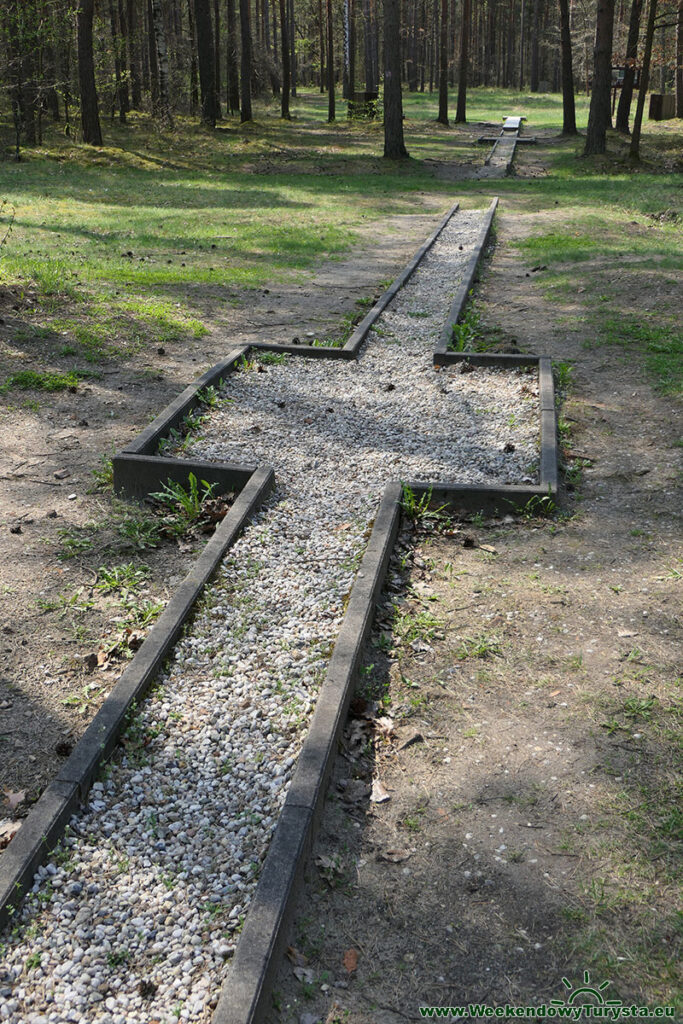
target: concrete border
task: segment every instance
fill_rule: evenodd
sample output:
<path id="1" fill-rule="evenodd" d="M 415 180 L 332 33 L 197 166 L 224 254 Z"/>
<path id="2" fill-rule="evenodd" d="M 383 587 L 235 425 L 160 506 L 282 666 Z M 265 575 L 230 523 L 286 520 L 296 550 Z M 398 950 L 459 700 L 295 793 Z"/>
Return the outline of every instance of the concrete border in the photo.
<path id="1" fill-rule="evenodd" d="M 490 233 L 494 216 L 499 202 L 498 197 L 494 197 L 488 209 L 477 242 L 476 247 L 466 266 L 462 281 L 457 291 L 439 341 L 435 349 L 435 364 L 437 361 L 437 357 L 447 352 L 453 334 L 452 325 L 458 322 L 464 310 L 487 241 Z"/>
<path id="2" fill-rule="evenodd" d="M 45 790 L 0 858 L 0 928 L 7 924 L 23 895 L 31 886 L 36 869 L 49 855 L 78 803 L 84 799 L 99 767 L 111 754 L 123 729 L 131 706 L 144 695 L 178 638 L 196 600 L 215 571 L 228 548 L 233 544 L 247 521 L 267 497 L 274 485 L 274 472 L 269 466 L 255 471 L 154 625 L 130 664 L 125 670 L 52 783 Z"/>
<path id="3" fill-rule="evenodd" d="M 204 388 L 217 384 L 223 376 L 231 372 L 242 357 L 248 355 L 249 345 L 235 347 L 226 358 L 213 366 L 184 390 L 162 410 L 160 414 L 130 442 L 124 446 L 120 454 L 150 455 L 156 452 L 160 441 L 168 435 L 171 429 L 177 427 L 189 412 L 202 405 L 199 394 Z"/>

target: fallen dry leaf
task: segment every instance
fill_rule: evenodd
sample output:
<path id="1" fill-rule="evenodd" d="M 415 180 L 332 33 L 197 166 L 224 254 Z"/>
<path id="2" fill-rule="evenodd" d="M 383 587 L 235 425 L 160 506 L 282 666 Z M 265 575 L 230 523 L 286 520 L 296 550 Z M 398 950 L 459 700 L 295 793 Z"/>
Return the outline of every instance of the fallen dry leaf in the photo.
<path id="1" fill-rule="evenodd" d="M 308 962 L 308 958 L 303 953 L 292 946 L 287 947 L 286 955 L 294 966 L 301 967 L 305 966 Z"/>
<path id="2" fill-rule="evenodd" d="M 24 790 L 14 792 L 10 790 L 3 790 L 6 800 L 6 802 L 10 810 L 16 809 L 24 800 L 26 796 L 26 791 Z"/>
<path id="3" fill-rule="evenodd" d="M 382 803 L 391 799 L 390 795 L 380 780 L 373 780 L 371 796 L 370 797 L 371 802 Z"/>
<path id="4" fill-rule="evenodd" d="M 383 737 L 386 739 L 390 739 L 394 733 L 394 722 L 392 718 L 385 716 L 375 719 L 375 725 L 376 731 Z"/>
<path id="5" fill-rule="evenodd" d="M 358 962 L 358 953 L 354 948 L 350 948 L 343 954 L 342 963 L 349 974 L 353 973 L 357 968 Z"/>
<path id="6" fill-rule="evenodd" d="M 497 550 L 494 546 L 486 544 L 479 544 L 479 548 L 490 553 L 497 554 Z"/>
<path id="7" fill-rule="evenodd" d="M 21 826 L 21 822 L 17 821 L 3 820 L 0 823 L 0 850 L 6 848 Z"/>

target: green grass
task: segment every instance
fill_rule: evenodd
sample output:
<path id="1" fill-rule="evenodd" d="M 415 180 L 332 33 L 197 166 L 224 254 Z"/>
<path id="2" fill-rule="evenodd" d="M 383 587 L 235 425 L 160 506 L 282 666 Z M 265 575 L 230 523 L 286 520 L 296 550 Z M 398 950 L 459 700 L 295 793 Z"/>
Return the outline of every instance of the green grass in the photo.
<path id="1" fill-rule="evenodd" d="M 359 231 L 389 215 L 415 212 L 436 198 L 446 208 L 456 191 L 464 206 L 482 206 L 489 200 L 479 180 L 445 181 L 438 174 L 438 163 L 475 163 L 484 158 L 475 143 L 479 121 L 495 121 L 514 110 L 528 116 L 530 129 L 561 130 L 562 97 L 480 88 L 468 93 L 468 126 L 436 126 L 437 95 L 404 93 L 405 135 L 411 159 L 397 163 L 382 160 L 383 124 L 348 122 L 341 101 L 337 123 L 328 126 L 326 98 L 315 92 L 303 93 L 292 103 L 293 121 L 282 122 L 277 101 L 255 104 L 256 122 L 241 127 L 237 118 L 226 119 L 213 134 L 179 116 L 175 132 L 160 132 L 146 115 L 132 115 L 129 127 L 105 123 L 106 145 L 100 149 L 78 146 L 49 128 L 44 146 L 25 151 L 22 163 L 0 162 L 0 192 L 17 210 L 12 233 L 1 254 L 0 281 L 15 288 L 24 323 L 14 338 L 22 356 L 41 343 L 43 356 L 58 360 L 77 357 L 91 363 L 151 353 L 160 345 L 192 342 L 215 324 L 229 324 L 230 306 L 249 301 L 244 293 L 270 282 L 293 283 L 323 259 L 340 257 L 359 239 Z M 592 259 L 613 259 L 635 274 L 681 273 L 680 230 L 675 221 L 654 221 L 650 215 L 677 207 L 678 185 L 674 155 L 682 140 L 675 130 L 645 123 L 642 163 L 635 174 L 617 144 L 617 157 L 582 160 L 580 140 L 569 140 L 544 152 L 552 165 L 550 175 L 518 181 L 514 176 L 497 182 L 495 192 L 522 212 L 562 211 L 562 222 L 523 243 L 523 257 L 549 264 L 543 283 L 561 297 Z M 651 366 L 657 375 L 670 353 L 652 352 Z M 577 97 L 579 127 L 585 126 L 588 108 L 585 97 Z M 9 140 L 9 117 L 0 111 L 0 129 Z M 448 97 L 452 114 L 456 96 Z"/>
<path id="2" fill-rule="evenodd" d="M 84 371 L 74 370 L 65 372 L 24 370 L 8 376 L 0 387 L 0 393 L 5 393 L 12 389 L 25 390 L 36 390 L 52 392 L 77 388 L 80 381 L 97 375 Z"/>

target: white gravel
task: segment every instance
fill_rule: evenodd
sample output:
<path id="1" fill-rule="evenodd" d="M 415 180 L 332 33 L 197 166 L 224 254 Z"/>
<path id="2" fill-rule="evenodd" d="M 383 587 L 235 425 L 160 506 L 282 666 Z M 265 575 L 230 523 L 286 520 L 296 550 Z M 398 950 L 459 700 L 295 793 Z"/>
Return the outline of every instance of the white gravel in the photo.
<path id="1" fill-rule="evenodd" d="M 204 458 L 275 465 L 278 491 L 227 556 L 223 568 L 152 696 L 137 715 L 123 755 L 93 788 L 88 807 L 76 818 L 61 851 L 36 877 L 34 894 L 19 914 L 0 967 L 0 1019 L 29 1024 L 70 1021 L 115 1024 L 208 1020 L 287 788 L 384 482 L 398 478 L 510 483 L 526 481 L 538 456 L 538 408 L 536 375 L 483 370 L 461 375 L 455 367 L 434 371 L 430 357 L 481 224 L 481 212 L 457 213 L 411 280 L 378 323 L 358 363 L 292 358 L 232 374 L 223 389 L 230 401 L 217 411 L 192 452 Z"/>

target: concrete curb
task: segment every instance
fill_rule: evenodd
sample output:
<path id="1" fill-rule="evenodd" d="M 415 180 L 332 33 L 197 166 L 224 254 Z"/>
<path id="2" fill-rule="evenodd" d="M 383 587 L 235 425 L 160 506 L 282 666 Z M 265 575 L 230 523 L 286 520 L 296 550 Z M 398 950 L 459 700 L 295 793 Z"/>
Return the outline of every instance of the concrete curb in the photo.
<path id="1" fill-rule="evenodd" d="M 231 372 L 242 357 L 248 353 L 249 346 L 240 346 L 233 349 L 227 358 L 216 364 L 190 385 L 155 418 L 150 425 L 141 431 L 134 440 L 125 445 L 120 454 L 153 454 L 157 449 L 160 441 L 167 436 L 172 428 L 176 428 L 188 413 L 202 404 L 198 395 L 204 388 L 217 384 L 223 376 Z"/>
<path id="2" fill-rule="evenodd" d="M 247 521 L 270 493 L 274 484 L 274 472 L 269 466 L 256 470 L 176 591 L 133 659 L 120 678 L 58 774 L 33 807 L 20 829 L 0 858 L 0 928 L 6 924 L 24 893 L 30 888 L 36 868 L 48 857 L 79 801 L 84 800 L 100 764 L 109 757 L 126 723 L 126 716 L 132 705 L 144 695 L 178 638 L 197 598 L 216 569 L 226 551 L 234 542 Z"/>
<path id="3" fill-rule="evenodd" d="M 468 262 L 463 278 L 451 307 L 448 318 L 441 335 L 440 340 L 435 349 L 435 364 L 439 355 L 447 352 L 453 334 L 452 325 L 458 322 L 462 314 L 472 287 L 479 263 L 491 230 L 493 219 L 499 202 L 498 197 L 495 197 L 488 208 L 483 225 L 478 238 L 475 250 Z"/>
<path id="4" fill-rule="evenodd" d="M 375 605 L 383 583 L 399 525 L 401 488 L 397 482 L 386 486 L 363 560 L 355 582 L 314 714 L 280 818 L 278 822 L 229 972 L 212 1019 L 213 1024 L 249 1024 L 262 1020 L 270 1008 L 270 994 L 279 955 L 283 952 L 298 885 L 321 811 L 334 758 L 355 683 L 363 648 L 371 627 Z"/>

